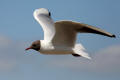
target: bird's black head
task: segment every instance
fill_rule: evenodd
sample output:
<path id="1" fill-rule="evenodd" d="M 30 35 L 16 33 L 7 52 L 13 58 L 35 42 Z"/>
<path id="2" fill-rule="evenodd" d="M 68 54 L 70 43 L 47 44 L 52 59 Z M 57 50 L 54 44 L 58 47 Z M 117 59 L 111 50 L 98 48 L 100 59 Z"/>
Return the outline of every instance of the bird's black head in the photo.
<path id="1" fill-rule="evenodd" d="M 40 50 L 40 40 L 36 40 L 38 41 L 34 41 L 30 47 L 26 48 L 26 50 L 32 49 L 38 51 Z"/>

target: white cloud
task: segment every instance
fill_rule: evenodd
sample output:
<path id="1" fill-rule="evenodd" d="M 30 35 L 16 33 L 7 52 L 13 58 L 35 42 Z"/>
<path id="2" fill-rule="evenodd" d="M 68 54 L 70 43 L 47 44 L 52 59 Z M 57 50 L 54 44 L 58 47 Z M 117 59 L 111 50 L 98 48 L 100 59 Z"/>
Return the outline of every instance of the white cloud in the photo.
<path id="1" fill-rule="evenodd" d="M 6 56 L 6 54 L 10 51 L 7 51 L 8 47 L 10 47 L 11 43 L 11 40 L 4 36 L 1 36 L 0 34 L 0 72 L 8 71 L 12 69 L 15 64 L 15 61 L 11 59 L 9 59 L 9 55 Z"/>
<path id="2" fill-rule="evenodd" d="M 6 72 L 7 70 L 7 72 L 14 68 L 16 64 L 16 61 L 14 60 L 1 59 L 0 60 L 0 72 Z"/>
<path id="3" fill-rule="evenodd" d="M 4 47 L 8 46 L 11 42 L 11 40 L 4 36 L 0 35 L 0 47 Z"/>
<path id="4" fill-rule="evenodd" d="M 15 70 L 15 68 L 19 68 L 18 71 L 20 69 L 18 65 L 25 64 L 23 63 L 27 60 L 30 60 L 29 57 L 26 59 L 25 60 L 25 55 L 28 55 L 26 54 L 25 53 L 25 48 L 29 45 L 27 45 L 29 42 L 30 41 L 26 42 L 18 41 L 20 42 L 16 41 L 14 41 L 8 38 L 9 37 L 1 36 L 0 34 L 0 73 L 7 72 L 13 72 L 10 70 Z"/>
<path id="5" fill-rule="evenodd" d="M 95 64 L 93 64 L 97 66 L 95 67 L 98 67 L 101 71 L 101 69 L 104 70 L 115 71 L 113 70 L 117 69 L 117 71 L 120 66 L 120 45 L 113 45 L 115 46 L 111 46 L 105 49 L 100 51 L 95 55 L 94 60 Z"/>
<path id="6" fill-rule="evenodd" d="M 119 67 L 120 69 L 120 45 L 114 45 L 112 46 L 111 46 L 102 50 L 98 52 L 94 55 L 93 55 L 92 59 L 93 58 L 92 60 L 88 60 L 83 58 L 67 57 L 62 59 L 56 58 L 58 59 L 54 58 L 56 59 L 50 59 L 52 60 L 48 62 L 48 65 L 53 65 L 52 67 L 58 66 L 56 67 L 70 68 L 76 70 L 84 70 L 98 72 L 118 72 L 116 71 L 120 72 Z"/>

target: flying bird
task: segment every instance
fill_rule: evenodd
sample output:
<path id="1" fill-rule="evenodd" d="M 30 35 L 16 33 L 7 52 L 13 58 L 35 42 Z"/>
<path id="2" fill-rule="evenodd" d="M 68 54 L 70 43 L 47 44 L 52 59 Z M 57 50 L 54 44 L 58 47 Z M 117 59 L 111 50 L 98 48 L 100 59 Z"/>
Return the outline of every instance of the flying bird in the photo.
<path id="1" fill-rule="evenodd" d="M 84 57 L 90 59 L 91 59 L 91 58 L 86 51 L 84 47 L 80 43 L 78 44 L 75 43 L 76 39 L 77 33 L 93 33 L 102 35 L 110 37 L 115 37 L 115 35 L 105 31 L 93 26 L 86 24 L 73 21 L 62 20 L 60 21 L 54 22 L 51 17 L 51 14 L 47 9 L 43 8 L 39 8 L 34 11 L 33 15 L 35 19 L 41 26 L 44 32 L 44 39 L 42 40 L 38 40 L 33 42 L 31 46 L 28 48 L 25 49 L 27 50 L 32 49 L 37 51 L 43 54 L 71 54 L 76 57 L 80 57 L 78 56 Z"/>

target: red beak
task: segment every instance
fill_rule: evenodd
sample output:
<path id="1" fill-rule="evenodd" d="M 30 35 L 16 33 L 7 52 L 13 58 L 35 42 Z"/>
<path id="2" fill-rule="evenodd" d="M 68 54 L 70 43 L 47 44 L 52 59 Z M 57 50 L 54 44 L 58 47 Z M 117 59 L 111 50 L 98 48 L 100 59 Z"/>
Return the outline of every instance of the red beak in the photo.
<path id="1" fill-rule="evenodd" d="M 28 48 L 24 49 L 26 50 L 33 49 L 30 47 Z"/>

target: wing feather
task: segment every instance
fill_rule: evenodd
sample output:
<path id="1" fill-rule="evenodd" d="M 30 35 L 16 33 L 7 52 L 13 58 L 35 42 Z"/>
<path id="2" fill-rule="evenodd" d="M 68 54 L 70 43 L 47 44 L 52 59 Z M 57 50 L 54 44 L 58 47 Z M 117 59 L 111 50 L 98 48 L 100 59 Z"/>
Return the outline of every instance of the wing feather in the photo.
<path id="1" fill-rule="evenodd" d="M 54 45 L 62 45 L 72 47 L 75 45 L 76 36 L 77 32 L 84 33 L 93 33 L 102 35 L 110 37 L 114 37 L 116 36 L 112 34 L 96 27 L 94 27 L 86 24 L 70 21 L 59 21 L 55 22 L 55 25 L 56 33 L 53 39 L 54 40 L 52 40 Z"/>
<path id="2" fill-rule="evenodd" d="M 44 40 L 47 42 L 51 42 L 51 41 L 53 38 L 55 34 L 55 29 L 54 22 L 50 16 L 48 16 L 48 11 L 45 9 L 38 9 L 34 11 L 33 15 L 36 20 L 41 26 L 44 32 Z M 42 13 L 45 12 L 44 14 Z"/>
<path id="3" fill-rule="evenodd" d="M 84 33 L 93 33 L 102 35 L 110 37 L 115 37 L 115 35 L 101 29 L 87 24 L 81 23 L 70 21 L 59 21 L 55 23 L 64 24 L 68 24 L 73 27 L 74 27 L 74 28 L 77 32 Z"/>

